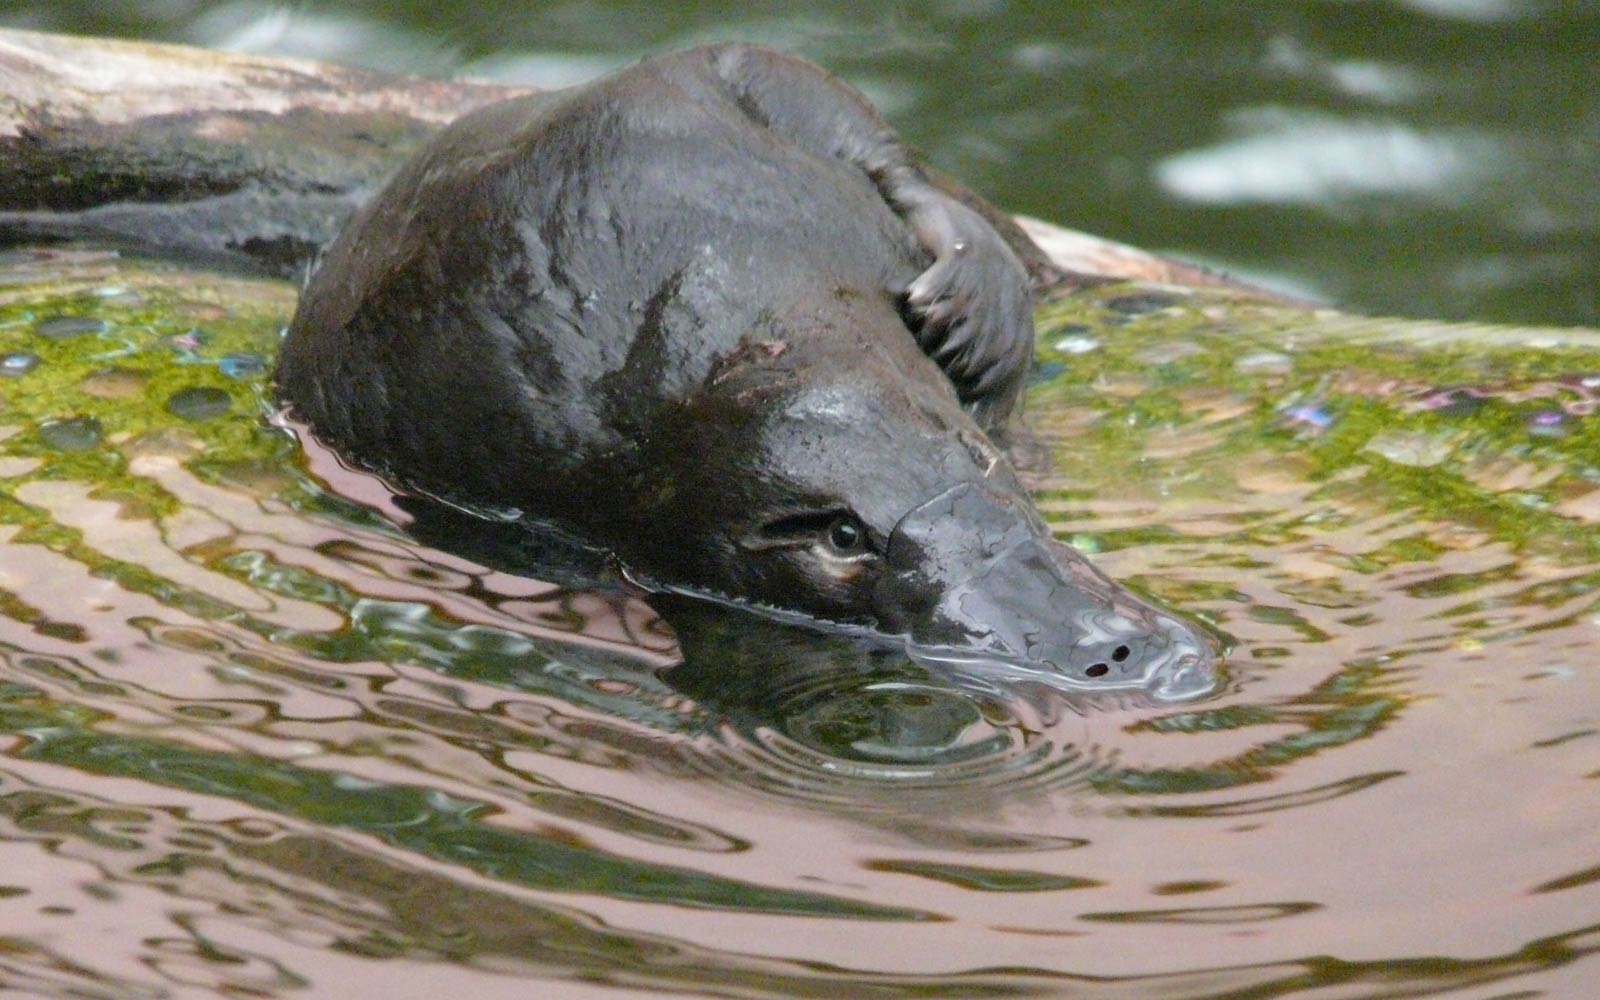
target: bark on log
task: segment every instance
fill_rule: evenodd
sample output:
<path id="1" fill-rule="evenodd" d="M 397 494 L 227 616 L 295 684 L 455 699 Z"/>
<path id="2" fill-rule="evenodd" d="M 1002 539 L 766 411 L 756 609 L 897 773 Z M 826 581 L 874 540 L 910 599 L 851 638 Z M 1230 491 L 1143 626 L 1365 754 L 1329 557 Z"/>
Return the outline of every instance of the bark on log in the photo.
<path id="1" fill-rule="evenodd" d="M 478 106 L 533 89 L 390 75 L 297 59 L 212 52 L 191 47 L 0 30 L 0 239 L 13 243 L 40 239 L 91 238 L 159 253 L 258 266 L 289 275 L 303 269 L 371 189 L 444 123 Z M 1029 218 L 1020 223 L 1065 271 L 1087 276 L 1258 290 L 1198 267 Z"/>
<path id="2" fill-rule="evenodd" d="M 187 47 L 0 30 L 0 226 L 14 238 L 87 236 L 167 252 L 252 260 L 282 272 L 302 267 L 317 247 L 330 239 L 368 190 L 441 126 L 465 111 L 528 89 L 393 76 L 302 60 L 219 53 Z"/>

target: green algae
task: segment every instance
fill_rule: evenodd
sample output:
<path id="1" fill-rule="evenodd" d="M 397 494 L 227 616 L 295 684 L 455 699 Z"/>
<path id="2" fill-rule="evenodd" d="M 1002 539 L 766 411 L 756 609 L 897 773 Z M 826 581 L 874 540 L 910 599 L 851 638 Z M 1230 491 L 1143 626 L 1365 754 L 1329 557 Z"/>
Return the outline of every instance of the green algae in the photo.
<path id="1" fill-rule="evenodd" d="M 1068 509 L 1081 496 L 1105 496 L 1107 483 L 1126 482 L 1157 489 L 1170 501 L 1227 499 L 1243 493 L 1234 473 L 1245 463 L 1260 470 L 1279 460 L 1311 489 L 1308 502 L 1327 501 L 1333 518 L 1348 504 L 1406 513 L 1422 522 L 1454 524 L 1522 552 L 1536 551 L 1574 564 L 1600 558 L 1600 430 L 1600 332 L 1385 321 L 1277 306 L 1212 292 L 1185 293 L 1134 320 L 1107 305 L 1125 293 L 1115 286 L 1075 295 L 1044 307 L 1039 316 L 1041 370 L 1051 374 L 1029 396 L 1037 430 L 1050 441 L 1057 487 L 1039 496 L 1045 510 Z M 1364 553 L 1373 568 L 1437 554 L 1437 544 L 1421 534 L 1392 542 L 1387 552 Z M 1159 539 L 1160 529 L 1099 533 L 1093 544 L 1113 548 Z M 1297 534 L 1295 524 L 1245 521 L 1240 532 Z"/>
<path id="2" fill-rule="evenodd" d="M 263 424 L 261 417 L 267 405 L 261 366 L 251 378 L 230 377 L 224 358 L 270 358 L 294 304 L 293 290 L 281 283 L 220 278 L 157 265 L 141 266 L 86 254 L 81 258 L 44 258 L 34 272 L 35 283 L 0 286 L 0 353 L 29 353 L 39 360 L 29 372 L 6 380 L 0 390 L 0 431 L 7 435 L 2 454 L 16 467 L 31 463 L 33 469 L 4 476 L 9 495 L 28 482 L 71 481 L 96 483 L 96 494 L 144 503 L 157 517 L 174 513 L 177 503 L 148 480 L 128 474 L 129 456 L 153 450 L 203 456 L 190 465 L 199 474 L 215 478 L 219 471 L 244 460 L 284 460 L 293 450 L 293 440 Z M 216 412 L 206 421 L 187 421 L 166 409 L 173 400 L 195 399 L 198 394 Z M 67 421 L 97 426 L 94 438 L 65 448 L 49 431 Z M 40 329 L 58 329 L 71 320 L 78 335 L 41 334 Z M 30 523 L 21 511 L 7 523 Z"/>

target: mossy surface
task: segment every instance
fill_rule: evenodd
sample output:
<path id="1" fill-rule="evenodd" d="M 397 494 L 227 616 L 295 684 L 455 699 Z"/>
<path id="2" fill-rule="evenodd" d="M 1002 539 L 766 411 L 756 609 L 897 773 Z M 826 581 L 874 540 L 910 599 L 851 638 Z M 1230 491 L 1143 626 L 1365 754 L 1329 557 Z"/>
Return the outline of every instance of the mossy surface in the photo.
<path id="1" fill-rule="evenodd" d="M 1592 562 L 1600 552 L 1600 443 L 1600 332 L 1377 320 L 1274 306 L 1202 291 L 1139 299 L 1140 315 L 1129 316 L 1125 305 L 1136 293 L 1114 285 L 1052 303 L 1040 312 L 1040 374 L 1030 400 L 1033 427 L 1050 443 L 1053 465 L 1039 499 L 1047 508 L 1070 509 L 1074 499 L 1155 489 L 1165 504 L 1226 501 L 1252 489 L 1238 474 L 1268 472 L 1308 487 L 1307 501 L 1348 499 L 1475 531 L 1520 550 L 1559 548 L 1565 558 Z M 1375 565 L 1427 556 L 1429 542 L 1398 539 L 1387 553 L 1369 554 Z M 1156 525 L 1128 535 L 1103 535 L 1098 543 L 1117 547 L 1164 534 Z"/>

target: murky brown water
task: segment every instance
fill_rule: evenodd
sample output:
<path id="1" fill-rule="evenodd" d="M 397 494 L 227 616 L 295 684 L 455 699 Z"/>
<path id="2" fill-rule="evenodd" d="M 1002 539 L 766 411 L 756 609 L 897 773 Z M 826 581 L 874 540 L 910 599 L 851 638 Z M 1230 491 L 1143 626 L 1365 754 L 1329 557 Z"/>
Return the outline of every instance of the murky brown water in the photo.
<path id="1" fill-rule="evenodd" d="M 1600 978 L 1600 606 L 1600 335 L 1367 323 L 1111 290 L 1052 306 L 1031 419 L 1054 464 L 1035 476 L 1052 523 L 1112 573 L 1209 622 L 1233 648 L 1224 691 L 1176 708 L 973 697 L 895 656 L 711 609 L 641 601 L 538 583 L 408 539 L 389 494 L 260 420 L 259 386 L 293 289 L 127 265 L 93 256 L 8 259 L 0 281 L 0 992 L 51 997 L 371 996 L 1286 997 L 1591 997 Z"/>

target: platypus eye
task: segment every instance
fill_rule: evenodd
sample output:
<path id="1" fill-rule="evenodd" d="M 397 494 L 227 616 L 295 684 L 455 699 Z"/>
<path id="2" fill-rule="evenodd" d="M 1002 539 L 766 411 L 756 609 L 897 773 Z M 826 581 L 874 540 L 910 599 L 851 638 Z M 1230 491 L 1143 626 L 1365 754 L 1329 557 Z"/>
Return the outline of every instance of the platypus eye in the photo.
<path id="1" fill-rule="evenodd" d="M 852 557 L 863 553 L 867 550 L 868 536 L 865 527 L 851 514 L 838 514 L 828 525 L 825 536 L 825 542 L 833 554 L 844 557 Z"/>
<path id="2" fill-rule="evenodd" d="M 749 549 L 790 548 L 810 548 L 837 559 L 858 560 L 874 552 L 870 532 L 858 517 L 846 510 L 833 509 L 789 515 L 763 525 L 757 535 L 744 541 Z"/>

